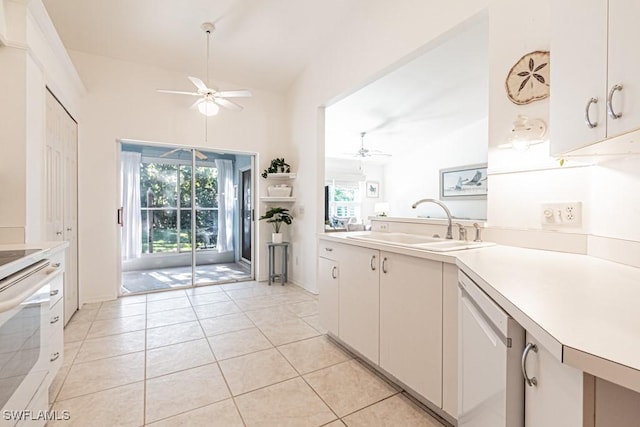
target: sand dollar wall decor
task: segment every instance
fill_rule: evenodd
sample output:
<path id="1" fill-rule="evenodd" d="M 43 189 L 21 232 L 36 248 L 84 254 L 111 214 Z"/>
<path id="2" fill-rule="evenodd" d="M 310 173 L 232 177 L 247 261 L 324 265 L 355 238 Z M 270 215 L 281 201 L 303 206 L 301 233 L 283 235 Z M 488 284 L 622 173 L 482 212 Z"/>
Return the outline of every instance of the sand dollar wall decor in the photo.
<path id="1" fill-rule="evenodd" d="M 535 51 L 525 55 L 519 60 L 515 64 L 508 73 L 505 84 L 508 97 L 514 104 L 522 105 L 547 98 L 550 92 L 550 56 L 549 51 Z"/>

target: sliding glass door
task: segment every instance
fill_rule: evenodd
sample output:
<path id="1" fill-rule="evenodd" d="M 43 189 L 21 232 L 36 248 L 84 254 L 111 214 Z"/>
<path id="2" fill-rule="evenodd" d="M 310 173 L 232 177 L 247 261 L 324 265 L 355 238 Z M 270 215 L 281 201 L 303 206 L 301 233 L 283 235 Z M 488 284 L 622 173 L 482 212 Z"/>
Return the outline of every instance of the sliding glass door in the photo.
<path id="1" fill-rule="evenodd" d="M 237 183 L 240 178 L 235 166 L 238 155 L 227 155 L 191 149 L 141 145 L 122 143 L 122 293 L 132 293 L 245 279 L 251 278 L 251 268 L 235 266 L 240 258 L 237 228 L 239 222 L 238 215 Z"/>

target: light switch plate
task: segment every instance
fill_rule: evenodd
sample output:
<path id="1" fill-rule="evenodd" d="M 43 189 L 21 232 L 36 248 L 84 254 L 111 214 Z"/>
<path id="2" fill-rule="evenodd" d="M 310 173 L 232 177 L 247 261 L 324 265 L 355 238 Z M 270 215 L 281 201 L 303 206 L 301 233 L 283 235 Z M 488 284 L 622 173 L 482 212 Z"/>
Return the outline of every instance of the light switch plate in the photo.
<path id="1" fill-rule="evenodd" d="M 555 202 L 553 203 L 545 203 L 541 204 L 541 223 L 543 226 L 566 227 L 582 227 L 582 202 Z"/>

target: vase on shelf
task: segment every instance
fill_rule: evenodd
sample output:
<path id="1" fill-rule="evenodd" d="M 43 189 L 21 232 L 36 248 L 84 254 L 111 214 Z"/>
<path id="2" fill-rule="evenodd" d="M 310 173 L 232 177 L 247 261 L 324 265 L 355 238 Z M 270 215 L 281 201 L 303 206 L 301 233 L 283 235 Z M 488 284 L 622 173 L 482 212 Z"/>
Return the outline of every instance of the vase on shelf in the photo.
<path id="1" fill-rule="evenodd" d="M 283 234 L 281 233 L 272 233 L 272 243 L 282 243 L 283 241 Z"/>

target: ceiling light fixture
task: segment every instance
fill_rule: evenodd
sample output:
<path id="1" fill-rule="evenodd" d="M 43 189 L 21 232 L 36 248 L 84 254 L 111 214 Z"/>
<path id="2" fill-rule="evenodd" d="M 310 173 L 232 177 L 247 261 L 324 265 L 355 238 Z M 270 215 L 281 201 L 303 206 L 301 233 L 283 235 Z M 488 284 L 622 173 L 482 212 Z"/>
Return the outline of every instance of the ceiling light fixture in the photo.
<path id="1" fill-rule="evenodd" d="M 219 106 L 211 99 L 203 99 L 199 101 L 197 106 L 200 113 L 206 116 L 213 116 L 217 114 L 219 110 Z"/>
<path id="2" fill-rule="evenodd" d="M 544 121 L 540 119 L 530 119 L 525 116 L 519 115 L 513 123 L 513 126 L 507 143 L 499 145 L 499 148 L 512 148 L 517 151 L 526 151 L 532 145 L 542 143 L 546 134 L 546 125 Z"/>

